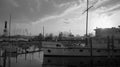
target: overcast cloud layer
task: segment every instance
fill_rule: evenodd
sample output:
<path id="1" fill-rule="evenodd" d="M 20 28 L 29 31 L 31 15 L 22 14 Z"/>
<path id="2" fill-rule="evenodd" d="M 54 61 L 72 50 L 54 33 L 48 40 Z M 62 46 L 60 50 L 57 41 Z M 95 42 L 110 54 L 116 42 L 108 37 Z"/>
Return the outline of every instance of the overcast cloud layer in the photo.
<path id="1" fill-rule="evenodd" d="M 21 28 L 22 30 L 26 29 L 33 34 L 39 34 L 41 31 L 42 26 L 45 26 L 46 32 L 47 33 L 57 33 L 61 31 L 67 31 L 71 30 L 74 32 L 72 33 L 80 34 L 84 34 L 85 32 L 85 17 L 86 13 L 82 14 L 86 9 L 86 0 L 0 0 L 0 18 L 1 28 L 0 30 L 2 34 L 3 24 L 5 20 L 9 21 L 9 15 L 13 16 L 12 17 L 12 31 L 19 33 L 23 34 L 24 32 L 23 30 L 22 33 L 21 32 Z M 89 7 L 93 5 L 93 6 L 89 11 L 89 19 L 91 27 L 90 28 L 90 33 L 92 29 L 98 26 L 98 27 L 102 27 L 103 25 L 108 24 L 108 27 L 115 26 L 119 25 L 120 20 L 119 19 L 120 16 L 117 14 L 120 14 L 120 0 L 89 0 Z M 100 23 L 105 23 L 105 24 L 101 24 L 101 26 L 100 25 Z M 100 22 L 97 22 L 98 21 Z M 110 23 L 107 23 L 108 22 Z"/>

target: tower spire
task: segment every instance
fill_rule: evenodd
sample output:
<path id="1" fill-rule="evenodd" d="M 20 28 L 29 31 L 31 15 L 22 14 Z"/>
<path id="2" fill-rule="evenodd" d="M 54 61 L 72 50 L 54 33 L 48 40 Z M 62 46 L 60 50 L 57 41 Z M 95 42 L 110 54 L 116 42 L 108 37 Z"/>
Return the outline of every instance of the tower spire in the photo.
<path id="1" fill-rule="evenodd" d="M 8 36 L 7 24 L 7 21 L 5 21 L 5 24 L 3 32 L 4 32 L 3 36 Z"/>

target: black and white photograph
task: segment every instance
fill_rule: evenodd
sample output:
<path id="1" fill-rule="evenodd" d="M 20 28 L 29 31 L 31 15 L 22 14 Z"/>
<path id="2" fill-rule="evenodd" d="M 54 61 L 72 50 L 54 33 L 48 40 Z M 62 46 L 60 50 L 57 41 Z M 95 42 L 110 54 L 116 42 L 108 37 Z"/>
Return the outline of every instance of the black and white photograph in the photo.
<path id="1" fill-rule="evenodd" d="M 120 67 L 120 0 L 0 0 L 0 67 Z"/>

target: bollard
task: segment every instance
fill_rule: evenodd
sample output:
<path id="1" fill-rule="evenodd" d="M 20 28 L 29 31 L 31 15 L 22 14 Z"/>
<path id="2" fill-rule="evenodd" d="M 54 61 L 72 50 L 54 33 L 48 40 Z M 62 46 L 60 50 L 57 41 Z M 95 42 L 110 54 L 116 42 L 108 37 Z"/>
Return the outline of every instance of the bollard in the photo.
<path id="1" fill-rule="evenodd" d="M 93 50 L 92 45 L 92 38 L 89 38 L 90 48 L 90 54 L 91 58 L 93 55 L 93 51 L 91 50 Z"/>
<path id="2" fill-rule="evenodd" d="M 108 58 L 110 58 L 110 38 L 111 37 L 107 36 L 107 46 L 108 54 Z"/>

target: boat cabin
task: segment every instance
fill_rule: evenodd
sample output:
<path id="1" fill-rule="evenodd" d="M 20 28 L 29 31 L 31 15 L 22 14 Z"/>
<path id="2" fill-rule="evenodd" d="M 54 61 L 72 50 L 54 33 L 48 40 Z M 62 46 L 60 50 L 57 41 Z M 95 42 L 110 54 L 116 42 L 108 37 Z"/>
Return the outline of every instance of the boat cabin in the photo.
<path id="1" fill-rule="evenodd" d="M 49 47 L 56 48 L 60 48 L 65 47 L 62 43 L 58 42 L 42 42 L 42 47 Z"/>

